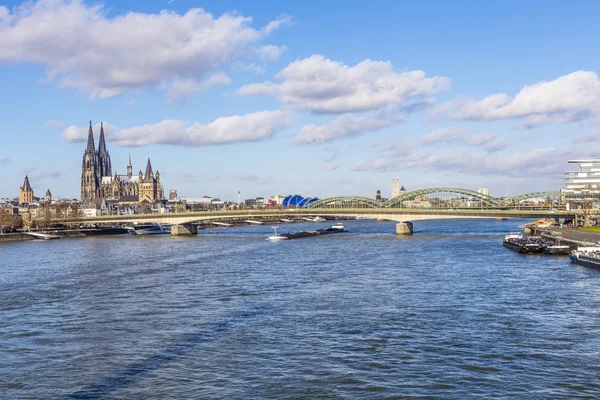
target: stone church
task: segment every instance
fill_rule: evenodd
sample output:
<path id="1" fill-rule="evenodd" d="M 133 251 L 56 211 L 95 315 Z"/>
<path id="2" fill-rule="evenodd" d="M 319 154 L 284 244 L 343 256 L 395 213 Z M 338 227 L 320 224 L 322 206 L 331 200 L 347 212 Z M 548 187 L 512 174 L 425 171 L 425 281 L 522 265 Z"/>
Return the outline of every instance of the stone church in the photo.
<path id="1" fill-rule="evenodd" d="M 116 200 L 120 202 L 135 203 L 147 202 L 152 203 L 163 199 L 164 193 L 160 180 L 159 170 L 154 175 L 149 158 L 147 162 L 145 174 L 140 170 L 138 174 L 134 176 L 132 172 L 131 158 L 129 154 L 125 175 L 112 174 L 112 168 L 110 156 L 106 147 L 103 124 L 101 124 L 99 147 L 96 152 L 91 120 L 88 135 L 87 147 L 83 155 L 81 185 L 81 202 L 101 200 Z"/>

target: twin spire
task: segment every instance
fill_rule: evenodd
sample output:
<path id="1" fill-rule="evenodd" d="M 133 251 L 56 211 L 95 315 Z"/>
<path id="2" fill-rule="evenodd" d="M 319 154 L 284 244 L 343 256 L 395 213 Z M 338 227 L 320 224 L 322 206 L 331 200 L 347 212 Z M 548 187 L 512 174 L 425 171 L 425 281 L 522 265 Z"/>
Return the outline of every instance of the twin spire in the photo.
<path id="1" fill-rule="evenodd" d="M 90 122 L 88 134 L 87 151 L 90 152 L 95 152 L 95 146 L 92 127 L 92 122 L 90 119 Z M 99 145 L 99 154 L 108 153 L 106 148 L 105 137 L 103 127 L 103 122 L 101 122 L 100 138 Z"/>

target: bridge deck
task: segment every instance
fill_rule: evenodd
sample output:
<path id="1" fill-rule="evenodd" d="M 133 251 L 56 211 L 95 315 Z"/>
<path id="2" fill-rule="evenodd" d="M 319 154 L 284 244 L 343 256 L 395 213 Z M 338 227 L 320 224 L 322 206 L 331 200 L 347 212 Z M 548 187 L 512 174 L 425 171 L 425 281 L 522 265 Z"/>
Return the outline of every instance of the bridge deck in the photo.
<path id="1" fill-rule="evenodd" d="M 331 216 L 376 218 L 400 221 L 408 221 L 432 219 L 463 218 L 556 218 L 571 217 L 575 213 L 566 211 L 522 210 L 467 209 L 452 210 L 448 209 L 396 209 L 384 208 L 378 209 L 368 208 L 332 208 L 330 209 L 283 209 L 211 211 L 156 214 L 114 215 L 91 217 L 84 217 L 69 219 L 57 219 L 53 221 L 69 224 L 99 223 L 151 222 L 173 224 L 181 224 L 204 221 L 235 219 L 251 219 L 269 217 L 282 218 L 316 216 Z"/>

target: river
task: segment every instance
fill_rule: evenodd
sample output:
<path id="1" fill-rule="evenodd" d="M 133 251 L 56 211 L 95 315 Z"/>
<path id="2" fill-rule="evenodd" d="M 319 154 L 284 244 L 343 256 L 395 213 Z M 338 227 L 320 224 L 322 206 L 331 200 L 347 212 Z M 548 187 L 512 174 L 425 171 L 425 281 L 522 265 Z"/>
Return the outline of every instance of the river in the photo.
<path id="1" fill-rule="evenodd" d="M 596 398 L 600 393 L 600 275 L 598 271 L 571 264 L 568 258 L 518 254 L 502 247 L 502 237 L 524 221 L 467 220 L 415 222 L 415 235 L 403 237 L 394 236 L 394 222 L 346 221 L 349 233 L 273 243 L 265 240 L 272 230 L 267 225 L 207 230 L 192 238 L 122 236 L 0 243 L 0 397 L 8 399 L 116 398 L 139 399 L 191 398 L 253 399 L 274 398 L 299 399 L 464 398 Z M 281 225 L 280 233 L 327 227 L 329 223 Z"/>

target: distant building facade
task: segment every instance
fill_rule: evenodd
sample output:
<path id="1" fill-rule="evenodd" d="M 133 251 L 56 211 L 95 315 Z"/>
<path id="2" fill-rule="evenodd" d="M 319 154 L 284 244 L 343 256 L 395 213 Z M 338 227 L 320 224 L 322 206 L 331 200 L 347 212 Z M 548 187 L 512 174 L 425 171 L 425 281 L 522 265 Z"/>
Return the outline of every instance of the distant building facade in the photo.
<path id="1" fill-rule="evenodd" d="M 569 209 L 586 209 L 599 208 L 600 204 L 600 159 L 584 159 L 580 160 L 569 160 L 568 163 L 577 164 L 580 170 L 575 171 L 565 171 L 565 185 L 562 191 L 565 203 Z"/>
<path id="2" fill-rule="evenodd" d="M 392 181 L 391 198 L 394 198 L 400 196 L 400 183 L 398 179 L 394 178 Z"/>
<path id="3" fill-rule="evenodd" d="M 491 193 L 489 188 L 479 188 L 478 191 L 478 193 L 488 196 L 491 196 Z"/>
<path id="4" fill-rule="evenodd" d="M 21 188 L 20 186 L 19 200 L 19 204 L 28 204 L 33 203 L 34 199 L 33 189 L 31 187 L 29 181 L 28 176 L 26 175 L 23 186 Z"/>
<path id="5" fill-rule="evenodd" d="M 112 174 L 112 168 L 110 156 L 106 146 L 103 124 L 101 124 L 99 147 L 96 152 L 91 120 L 90 123 L 87 146 L 83 156 L 81 182 L 81 202 L 93 201 L 97 203 L 101 200 L 115 200 L 130 203 L 147 202 L 151 203 L 163 199 L 164 195 L 163 188 L 161 184 L 159 171 L 153 172 L 149 158 L 147 162 L 145 174 L 140 170 L 137 176 L 134 177 L 130 154 L 126 168 L 126 175 Z"/>
<path id="6" fill-rule="evenodd" d="M 177 200 L 178 194 L 177 195 L 177 190 L 172 189 L 169 193 L 169 199 L 170 201 Z"/>

